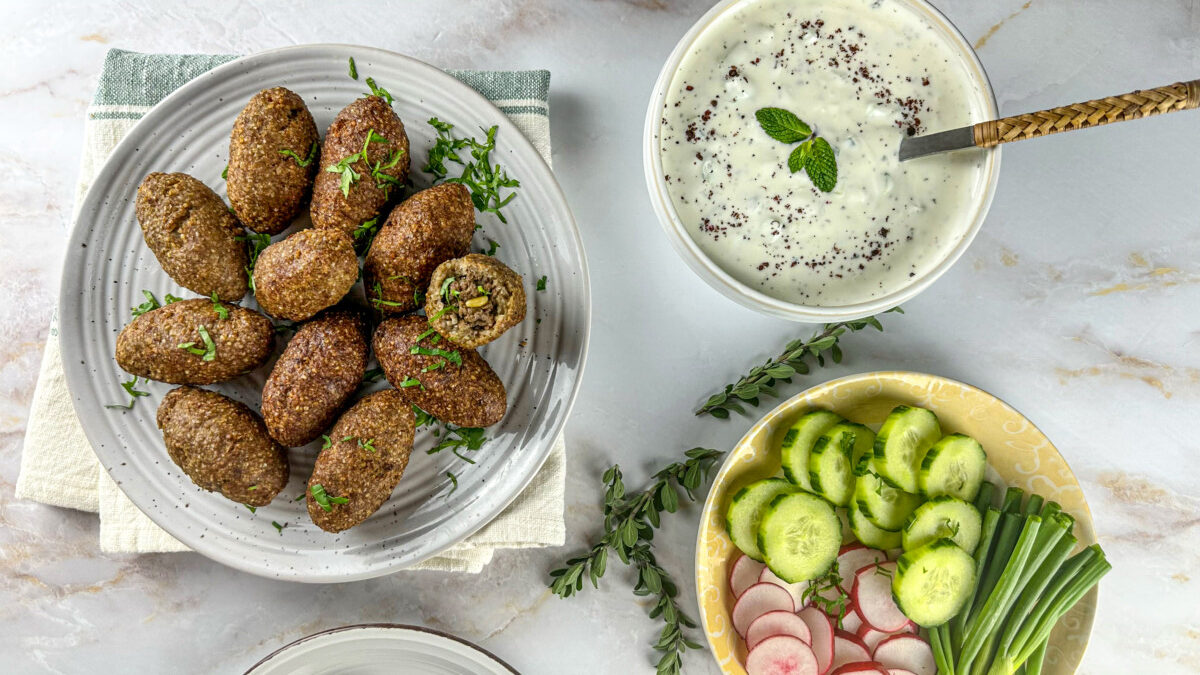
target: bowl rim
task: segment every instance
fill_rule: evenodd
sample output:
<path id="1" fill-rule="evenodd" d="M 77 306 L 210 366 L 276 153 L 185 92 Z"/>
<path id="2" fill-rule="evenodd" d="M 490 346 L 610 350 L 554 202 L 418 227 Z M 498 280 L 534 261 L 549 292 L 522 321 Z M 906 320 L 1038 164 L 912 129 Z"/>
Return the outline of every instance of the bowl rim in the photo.
<path id="1" fill-rule="evenodd" d="M 759 0 L 721 0 L 695 22 L 678 42 L 668 57 L 654 85 L 647 110 L 643 138 L 643 167 L 647 188 L 655 214 L 672 247 L 694 273 L 714 289 L 735 302 L 763 314 L 799 322 L 815 323 L 858 319 L 889 309 L 911 299 L 929 287 L 955 264 L 974 240 L 989 212 L 998 183 L 1001 155 L 999 146 L 987 150 L 986 177 L 969 226 L 951 251 L 931 270 L 907 285 L 881 297 L 846 305 L 830 306 L 808 305 L 784 301 L 757 290 L 736 279 L 705 254 L 691 237 L 675 212 L 665 180 L 658 140 L 662 123 L 661 114 L 670 85 L 683 58 L 700 34 L 736 5 Z M 953 47 L 957 47 L 970 75 L 982 94 L 985 112 L 992 120 L 999 117 L 998 105 L 991 82 L 975 50 L 955 24 L 927 0 L 897 0 L 925 14 L 930 22 L 941 27 Z"/>
<path id="2" fill-rule="evenodd" d="M 694 542 L 695 554 L 692 559 L 693 588 L 696 593 L 699 624 L 704 633 L 706 643 L 712 656 L 716 659 L 714 639 L 703 603 L 704 594 L 700 572 L 702 555 L 705 555 L 704 536 L 719 482 L 728 480 L 733 468 L 737 451 L 759 432 L 765 422 L 791 413 L 788 409 L 817 390 L 834 388 L 858 382 L 885 379 L 902 380 L 906 378 L 917 378 L 950 385 L 977 392 L 994 400 L 1026 421 L 1033 430 L 1045 438 L 1051 449 L 1062 458 L 1065 472 L 1080 489 L 1080 506 L 1077 521 L 1083 532 L 1093 542 L 1099 541 L 1093 514 L 1075 472 L 1057 447 L 1033 420 L 1005 400 L 980 387 L 948 377 L 915 371 L 893 370 L 882 370 L 855 373 L 818 383 L 786 399 L 756 419 L 726 454 L 709 487 L 701 509 Z M 1094 608 L 1089 617 L 1081 654 L 1085 652 L 1095 625 L 1096 612 Z M 1099 584 L 1083 596 L 1098 608 Z M 744 667 L 740 670 L 726 668 L 728 661 L 717 661 L 723 673 L 744 673 Z M 734 664 L 742 665 L 731 657 Z"/>

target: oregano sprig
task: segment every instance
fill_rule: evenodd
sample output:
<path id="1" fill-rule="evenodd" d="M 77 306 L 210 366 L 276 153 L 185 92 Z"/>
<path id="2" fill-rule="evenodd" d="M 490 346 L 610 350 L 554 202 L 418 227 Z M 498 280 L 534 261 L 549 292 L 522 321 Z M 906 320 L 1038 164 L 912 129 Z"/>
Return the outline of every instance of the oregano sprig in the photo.
<path id="1" fill-rule="evenodd" d="M 744 404 L 759 406 L 761 396 L 777 396 L 774 386 L 779 382 L 790 383 L 793 376 L 810 373 L 809 357 L 813 357 L 818 366 L 825 366 L 827 353 L 833 363 L 840 363 L 843 356 L 839 341 L 846 332 L 858 332 L 870 326 L 882 332 L 883 328 L 877 316 L 870 316 L 862 319 L 826 324 L 823 329 L 807 340 L 797 339 L 789 342 L 779 356 L 753 368 L 735 383 L 725 385 L 723 390 L 713 395 L 696 411 L 697 415 L 709 414 L 720 419 L 727 419 L 731 411 L 745 414 Z M 904 313 L 900 306 L 883 313 L 897 312 Z"/>
<path id="2" fill-rule="evenodd" d="M 681 656 L 687 649 L 699 649 L 700 645 L 688 638 L 686 629 L 695 627 L 695 622 L 683 612 L 677 601 L 678 589 L 667 571 L 658 565 L 653 553 L 652 535 L 661 522 L 661 512 L 673 513 L 679 508 L 680 488 L 690 501 L 696 501 L 696 491 L 707 482 L 710 469 L 724 453 L 706 448 L 694 448 L 687 451 L 685 460 L 673 463 L 654 474 L 652 484 L 640 492 L 628 495 L 619 465 L 614 465 L 605 472 L 604 534 L 585 554 L 568 559 L 563 567 L 552 571 L 550 589 L 559 597 L 568 598 L 583 588 L 585 579 L 598 589 L 599 579 L 606 573 L 609 550 L 622 562 L 636 570 L 637 578 L 633 591 L 637 596 L 656 596 L 657 600 L 648 612 L 651 619 L 662 619 L 664 626 L 653 648 L 662 654 L 657 664 L 658 675 L 678 675 L 681 671 Z"/>
<path id="3" fill-rule="evenodd" d="M 755 116 L 765 133 L 772 138 L 786 144 L 801 143 L 793 149 L 788 158 L 787 164 L 791 173 L 807 172 L 814 185 L 823 192 L 830 192 L 835 188 L 837 180 L 837 170 L 836 155 L 827 140 L 814 134 L 811 127 L 789 111 L 773 107 L 765 107 L 756 111 Z"/>

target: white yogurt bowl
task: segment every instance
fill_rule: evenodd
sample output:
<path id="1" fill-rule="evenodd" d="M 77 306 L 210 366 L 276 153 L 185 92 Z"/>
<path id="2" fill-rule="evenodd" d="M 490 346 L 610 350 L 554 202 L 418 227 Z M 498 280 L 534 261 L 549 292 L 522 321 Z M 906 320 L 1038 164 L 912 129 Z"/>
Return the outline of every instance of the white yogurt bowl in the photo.
<path id="1" fill-rule="evenodd" d="M 952 238 L 932 263 L 903 283 L 885 289 L 876 296 L 849 304 L 805 304 L 775 297 L 740 280 L 711 258 L 692 237 L 676 209 L 665 176 L 663 155 L 661 150 L 664 114 L 673 83 L 682 63 L 702 34 L 741 6 L 763 0 L 722 0 L 693 25 L 678 43 L 666 62 L 656 83 L 647 114 L 644 137 L 644 169 L 649 193 L 657 216 L 673 247 L 696 274 L 712 287 L 740 304 L 765 314 L 802 322 L 828 322 L 860 318 L 883 311 L 907 301 L 928 287 L 954 264 L 973 240 L 986 216 L 994 194 L 1000 163 L 1000 149 L 967 151 L 985 153 L 972 185 L 967 208 L 959 211 Z M 998 112 L 990 82 L 972 47 L 952 23 L 925 0 L 882 0 L 912 12 L 935 33 L 959 62 L 959 69 L 970 81 L 970 104 L 972 121 L 997 118 Z M 797 7 L 812 6 L 808 0 L 796 0 Z M 945 129 L 933 128 L 921 133 L 931 133 Z M 809 180 L 803 176 L 794 176 L 798 180 Z"/>

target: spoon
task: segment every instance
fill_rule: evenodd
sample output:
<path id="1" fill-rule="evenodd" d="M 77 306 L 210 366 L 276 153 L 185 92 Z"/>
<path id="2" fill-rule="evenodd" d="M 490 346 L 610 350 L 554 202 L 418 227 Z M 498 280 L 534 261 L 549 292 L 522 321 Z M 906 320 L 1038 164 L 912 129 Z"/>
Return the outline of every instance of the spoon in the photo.
<path id="1" fill-rule="evenodd" d="M 1172 112 L 1200 107 L 1200 79 L 1099 99 L 975 124 L 970 126 L 902 140 L 899 151 L 899 160 L 903 161 L 927 155 L 974 147 L 988 148 L 1004 143 Z"/>

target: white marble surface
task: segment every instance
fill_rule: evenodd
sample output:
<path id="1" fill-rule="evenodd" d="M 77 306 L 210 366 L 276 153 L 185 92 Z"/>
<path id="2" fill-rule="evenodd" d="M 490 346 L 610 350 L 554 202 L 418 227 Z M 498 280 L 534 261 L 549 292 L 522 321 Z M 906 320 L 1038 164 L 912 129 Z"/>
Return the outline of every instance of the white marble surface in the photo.
<path id="1" fill-rule="evenodd" d="M 546 571 L 594 534 L 599 518 L 598 472 L 618 459 L 632 480 L 693 444 L 730 447 L 750 421 L 695 420 L 689 412 L 705 393 L 809 328 L 755 316 L 708 290 L 671 252 L 652 215 L 641 176 L 642 121 L 646 99 L 663 58 L 709 0 L 509 0 L 275 3 L 266 1 L 22 3 L 4 0 L 0 33 L 0 296 L 0 662 L 12 672 L 238 672 L 283 643 L 324 628 L 368 621 L 416 622 L 476 639 L 526 673 L 646 673 L 656 628 L 616 567 L 600 591 L 562 602 L 545 591 Z M 340 586 L 308 586 L 266 581 L 232 571 L 193 554 L 104 557 L 96 548 L 96 517 L 14 500 L 13 491 L 28 404 L 58 285 L 61 255 L 70 218 L 84 113 L 106 50 L 246 52 L 282 45 L 317 41 L 354 42 L 398 50 L 448 68 L 551 68 L 555 165 L 583 230 L 593 274 L 595 318 L 589 371 L 567 432 L 571 443 L 567 548 L 501 555 L 480 577 L 415 572 Z M 997 198 L 981 235 L 956 269 L 889 322 L 887 334 L 851 338 L 845 363 L 817 377 L 880 369 L 920 369 L 960 379 L 994 392 L 1031 417 L 1057 443 L 1081 479 L 1115 570 L 1103 583 L 1098 621 L 1082 673 L 1200 673 L 1200 442 L 1193 431 L 1200 402 L 1200 112 L 1028 142 L 1007 150 Z M 1012 113 L 1200 76 L 1200 1 L 942 0 L 941 7 L 979 47 L 1004 112 Z M 661 561 L 689 586 L 696 514 L 694 509 L 669 523 L 658 540 Z M 717 672 L 705 652 L 688 657 L 687 672 Z"/>

